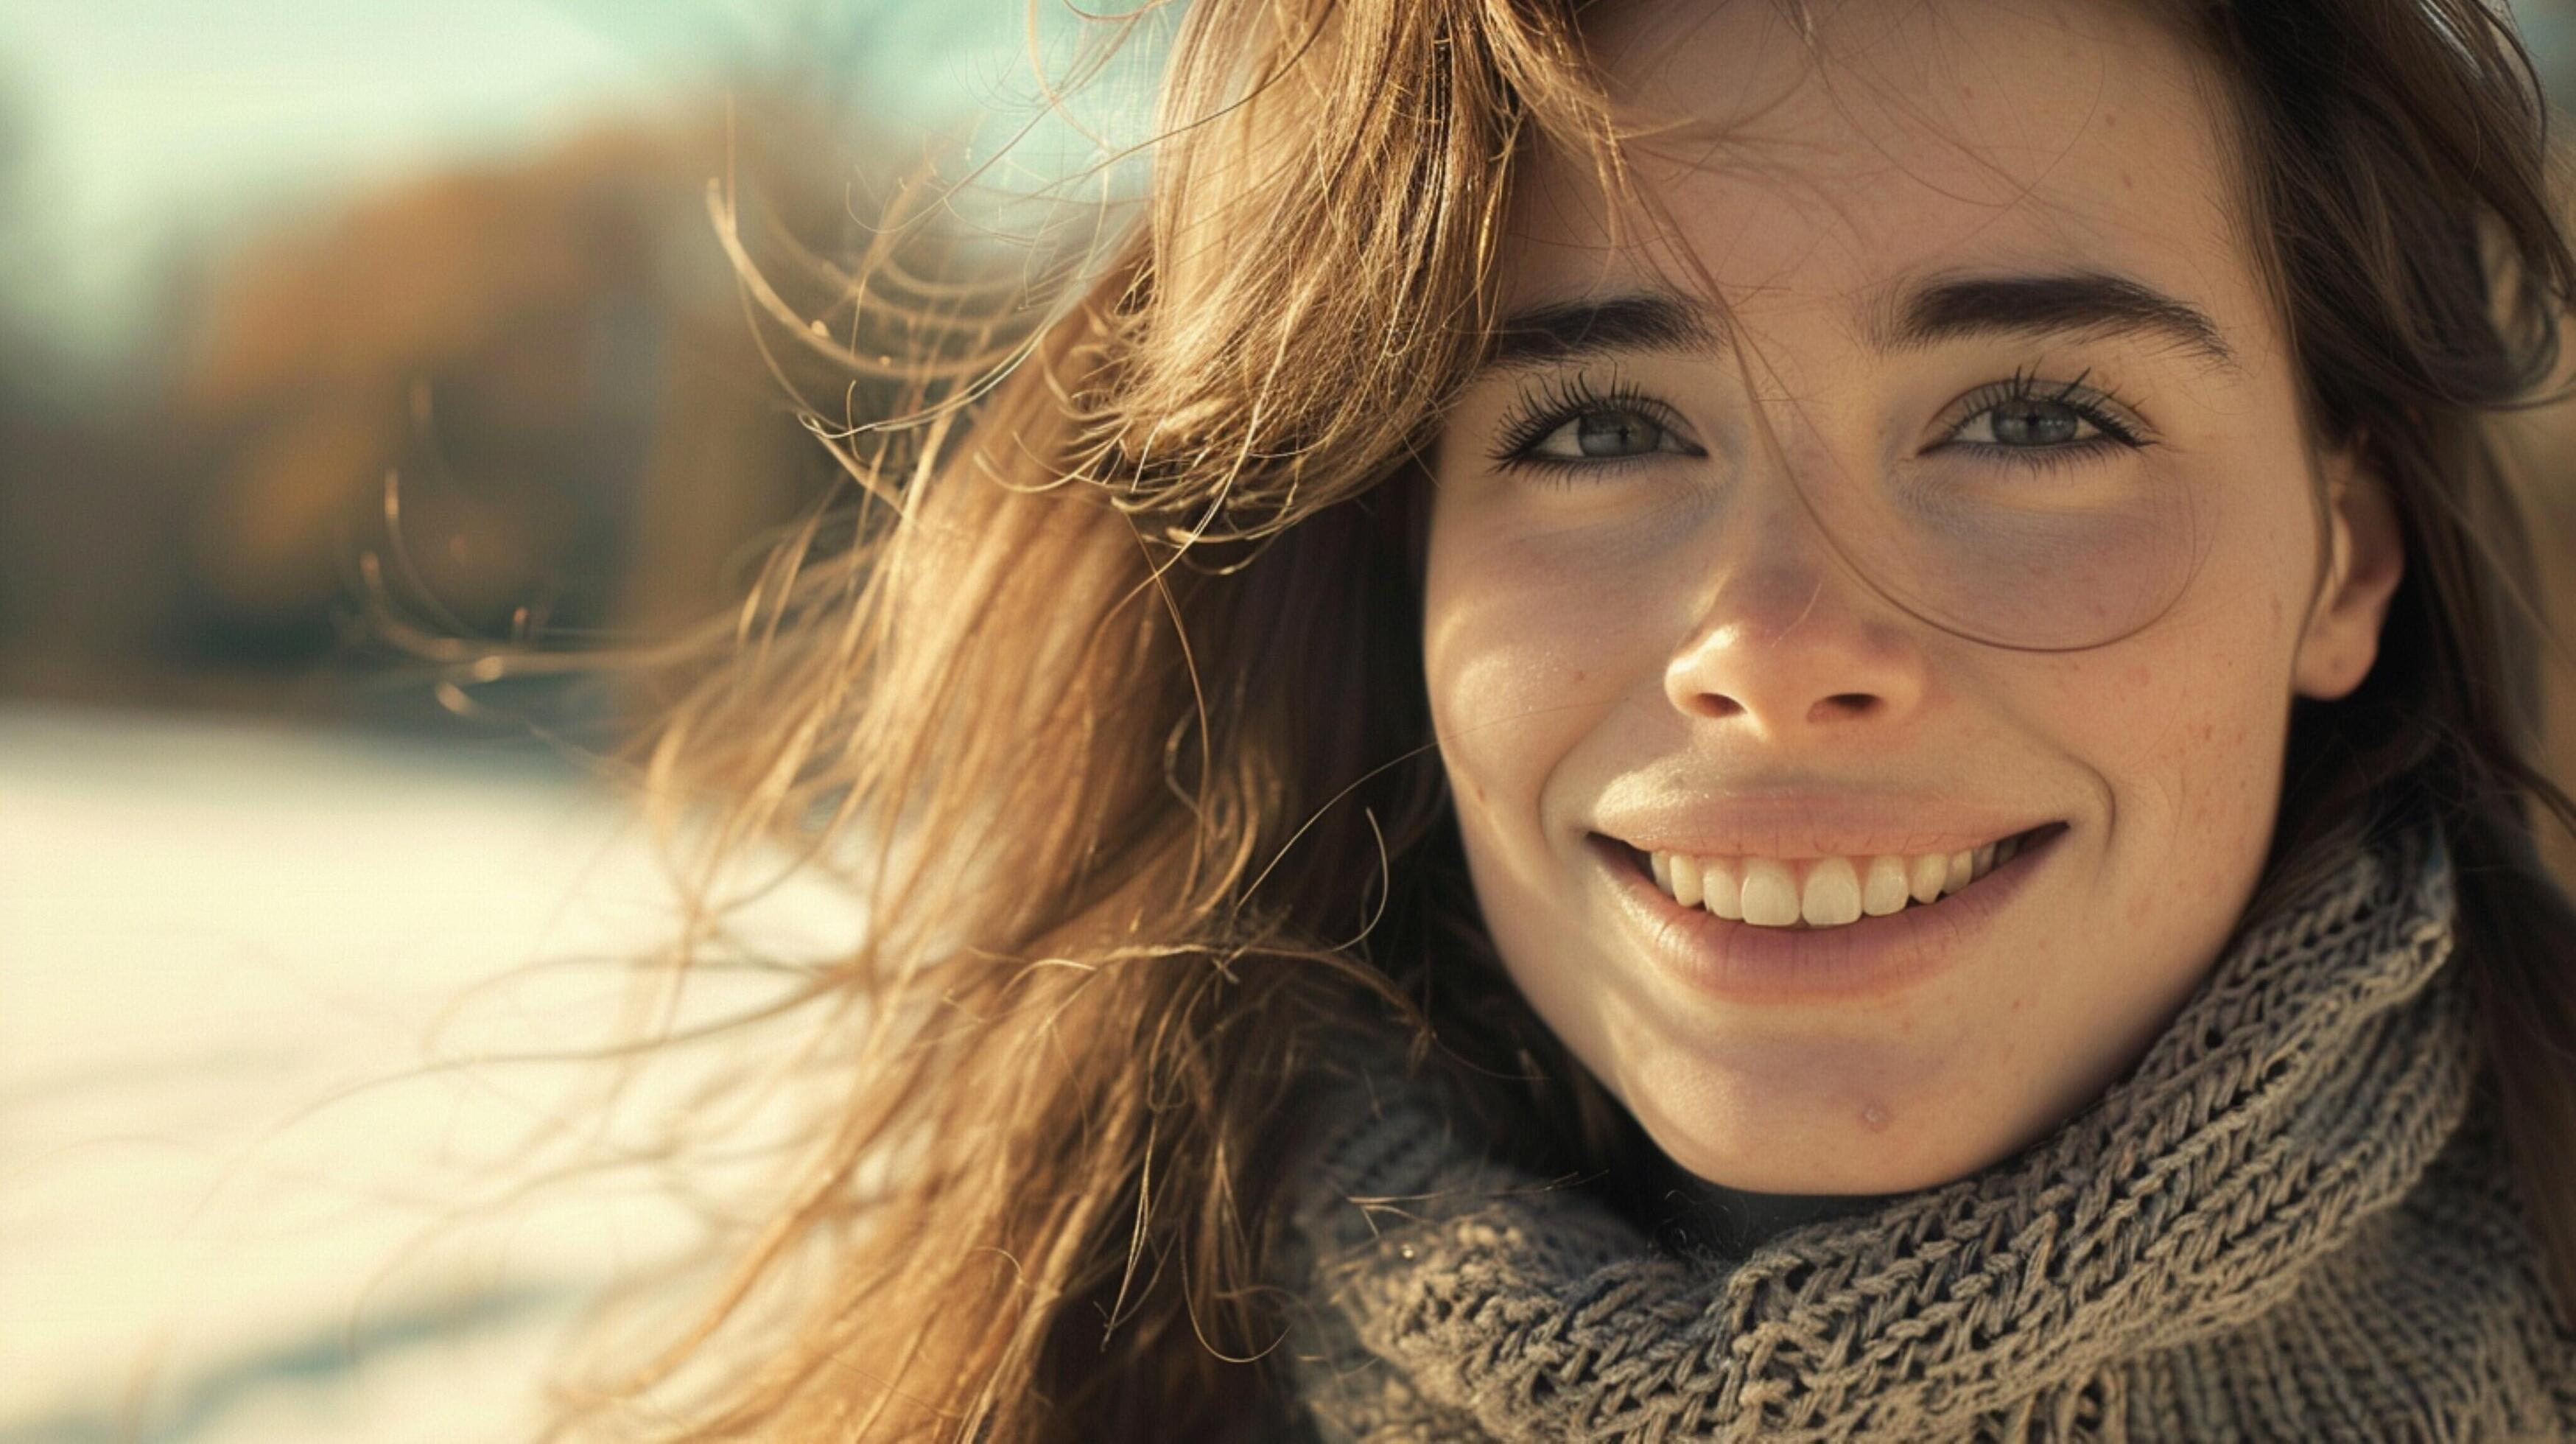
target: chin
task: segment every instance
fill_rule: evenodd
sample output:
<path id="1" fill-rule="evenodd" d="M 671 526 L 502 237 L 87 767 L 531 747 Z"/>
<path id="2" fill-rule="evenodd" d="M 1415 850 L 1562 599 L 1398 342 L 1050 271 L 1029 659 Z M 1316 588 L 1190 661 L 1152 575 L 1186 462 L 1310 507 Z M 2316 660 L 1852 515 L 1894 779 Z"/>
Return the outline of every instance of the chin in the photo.
<path id="1" fill-rule="evenodd" d="M 1627 1102 L 1646 1134 L 1677 1167 L 1707 1182 L 1747 1192 L 1812 1195 L 1904 1193 L 1934 1187 L 1968 1176 L 2011 1152 L 2009 1145 L 1956 1125 L 1962 1115 L 1956 1107 L 1933 1101 L 1891 1105 L 1871 1100 L 1885 1093 L 1777 1096 L 1775 1089 L 1731 1087 L 1698 1079 L 1698 1085 L 1677 1090 L 1646 1087 L 1635 1090 Z"/>
<path id="2" fill-rule="evenodd" d="M 1890 1156 L 1875 1147 L 1875 1137 L 1855 1128 L 1853 1137 L 1838 1141 L 1810 1137 L 1808 1145 L 1822 1145 L 1825 1156 L 1803 1153 L 1796 1157 L 1765 1156 L 1761 1150 L 1713 1149 L 1697 1146 L 1697 1140 L 1654 1140 L 1680 1169 L 1707 1182 L 1743 1192 L 1789 1195 L 1877 1195 L 1906 1193 L 1939 1186 L 1974 1173 L 1977 1167 Z"/>

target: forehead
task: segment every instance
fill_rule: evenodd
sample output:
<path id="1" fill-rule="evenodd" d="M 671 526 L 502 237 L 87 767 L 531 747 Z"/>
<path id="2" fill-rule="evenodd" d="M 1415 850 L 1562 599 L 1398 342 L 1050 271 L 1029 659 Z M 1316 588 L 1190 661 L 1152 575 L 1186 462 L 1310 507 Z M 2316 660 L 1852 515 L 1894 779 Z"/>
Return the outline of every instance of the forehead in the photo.
<path id="1" fill-rule="evenodd" d="M 2243 321 L 2252 289 L 2208 64 L 2140 5 L 2112 0 L 1810 0 L 1608 0 L 1585 10 L 1584 38 L 1631 139 L 1628 155 L 1642 206 L 1622 202 L 1618 247 L 1589 169 L 1542 148 L 1518 188 L 1502 277 L 1506 305 L 1578 295 L 1655 277 L 1689 290 L 1712 284 L 1739 315 L 1820 307 L 1861 325 L 1863 302 L 1908 275 L 1951 269 L 2088 269 L 2124 272 Z"/>

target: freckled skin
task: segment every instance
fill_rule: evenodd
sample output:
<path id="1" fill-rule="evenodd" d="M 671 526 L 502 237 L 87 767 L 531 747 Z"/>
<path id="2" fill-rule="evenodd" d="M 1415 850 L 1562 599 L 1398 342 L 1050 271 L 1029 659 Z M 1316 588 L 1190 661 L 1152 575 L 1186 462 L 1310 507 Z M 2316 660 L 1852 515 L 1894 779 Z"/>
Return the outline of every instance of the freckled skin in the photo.
<path id="1" fill-rule="evenodd" d="M 1522 383 L 1480 380 L 1446 419 L 1438 444 L 1423 622 L 1426 680 L 1474 886 L 1507 969 L 1530 1005 L 1683 1168 L 1732 1188 L 1779 1193 L 1881 1193 L 1932 1185 L 2003 1158 L 2084 1105 L 2131 1063 L 2204 974 L 2249 897 L 2274 826 L 2291 698 L 2342 696 L 2365 674 L 2400 563 L 2384 503 L 2347 456 L 2303 449 L 2289 359 L 2228 228 L 2219 145 L 2186 51 L 2124 6 L 1850 3 L 1817 7 L 1824 80 L 1771 5 L 1619 0 L 1587 10 L 1588 38 L 1621 105 L 1720 125 L 1758 114 L 1750 150 L 1721 157 L 1705 133 L 1639 146 L 1637 176 L 1677 225 L 1682 257 L 1637 228 L 1614 246 L 1574 164 L 1541 151 L 1521 184 L 1499 273 L 1504 308 L 1620 291 L 1705 270 L 1730 299 L 1756 365 L 1740 373 L 1733 357 L 1634 353 L 1614 375 L 1669 406 L 1707 449 L 1610 482 L 1544 486 L 1489 462 Z M 1868 1003 L 1732 1006 L 1682 992 L 1615 925 L 1606 880 L 1583 845 L 1590 811 L 1614 781 L 1679 761 L 1713 778 L 1788 774 L 1997 800 L 2071 827 L 1980 947 L 1896 998 Z M 2048 654 L 1991 647 L 1928 624 L 1838 567 L 1790 488 L 1818 496 L 1876 473 L 1882 446 L 1931 447 L 1952 401 L 2021 369 L 2064 384 L 2090 368 L 2152 423 L 2161 479 L 2210 499 L 2209 551 L 2157 624 L 2096 650 Z M 1987 336 L 1885 357 L 1867 349 L 1844 306 L 1882 280 L 1934 270 L 2031 271 L 2090 267 L 2131 273 L 2209 312 L 2245 366 L 2232 378 L 2141 341 Z M 2334 497 L 2332 534 L 2318 536 L 2310 488 Z M 2337 559 L 2327 590 L 2310 596 L 2320 545 Z M 1750 440 L 1760 419 L 1780 438 L 1778 457 Z"/>

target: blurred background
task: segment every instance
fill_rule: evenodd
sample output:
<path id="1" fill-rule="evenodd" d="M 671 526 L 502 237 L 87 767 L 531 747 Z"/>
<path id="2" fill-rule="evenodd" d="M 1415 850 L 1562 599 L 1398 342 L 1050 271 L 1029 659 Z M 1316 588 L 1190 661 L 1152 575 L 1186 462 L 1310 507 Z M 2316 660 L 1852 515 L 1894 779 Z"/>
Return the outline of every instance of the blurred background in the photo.
<path id="1" fill-rule="evenodd" d="M 521 1438 L 545 1349 L 608 1278 L 684 1249 L 694 1225 L 646 1161 L 549 1196 L 457 1209 L 478 1183 L 545 1156 L 584 1082 L 507 1059 L 607 1038 L 619 1020 L 617 960 L 649 950 L 673 925 L 669 885 L 609 786 L 581 761 L 648 706 L 611 679 L 503 679 L 463 700 L 389 636 L 405 627 L 567 649 L 652 642 L 721 608 L 770 539 L 836 479 L 765 357 L 707 205 L 711 179 L 743 197 L 745 244 L 775 255 L 853 253 L 898 178 L 1005 159 L 976 180 L 1002 258 L 1019 198 L 1133 183 L 1102 147 L 1142 137 L 1153 34 L 1064 121 L 1039 106 L 1028 46 L 1061 62 L 1082 24 L 1053 0 L 368 0 L 0 0 L 0 1441 Z M 846 900 L 817 887 L 782 889 L 746 924 L 780 952 L 827 949 L 859 926 Z M 2555 100 L 2576 97 L 2576 0 L 2516 5 Z M 2540 458 L 2576 457 L 2576 417 L 2535 415 L 2521 435 Z M 2545 496 L 2554 570 L 2576 543 L 2576 490 Z M 716 979 L 686 1005 L 719 1011 L 752 996 Z M 2562 720 L 2576 708 L 2565 673 L 2551 678 Z M 2548 603 L 2576 638 L 2566 592 Z"/>
<path id="2" fill-rule="evenodd" d="M 928 168 L 967 185 L 948 220 L 1007 272 L 1025 263 L 1020 213 L 1060 194 L 1115 198 L 1134 178 L 1107 150 L 1141 137 L 1158 32 L 1148 31 L 1063 117 L 1042 107 L 1031 51 L 1060 77 L 1093 27 L 1053 0 L 0 0 L 0 1441 L 528 1438 L 549 1349 L 605 1282 L 686 1253 L 722 1163 L 667 1177 L 668 1114 L 691 1108 L 689 1063 L 634 1081 L 551 1063 L 630 1026 L 626 968 L 675 934 L 677 895 L 613 781 L 591 762 L 652 707 L 623 676 L 505 678 L 454 691 L 399 635 L 513 639 L 554 653 L 651 644 L 725 608 L 770 540 L 825 494 L 839 471 L 789 405 L 797 357 L 755 327 L 710 210 L 710 187 L 739 202 L 741 242 L 804 315 L 827 301 L 811 259 L 855 256 L 898 181 Z M 739 921 L 744 946 L 802 958 L 845 948 L 862 919 L 826 886 L 782 888 Z M 778 980 L 714 970 L 666 1015 L 681 1024 L 756 1004 Z M 758 1118 L 695 1119 L 755 1156 Z"/>

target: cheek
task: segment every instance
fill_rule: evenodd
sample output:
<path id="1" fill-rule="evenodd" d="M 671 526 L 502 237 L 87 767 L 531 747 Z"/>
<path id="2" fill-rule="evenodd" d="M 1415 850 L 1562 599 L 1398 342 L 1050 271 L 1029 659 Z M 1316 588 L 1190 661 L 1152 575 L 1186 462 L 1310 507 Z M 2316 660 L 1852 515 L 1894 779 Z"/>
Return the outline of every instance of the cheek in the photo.
<path id="1" fill-rule="evenodd" d="M 1425 582 L 1423 637 L 1426 684 L 1441 751 L 1462 808 L 1532 810 L 1547 776 L 1636 678 L 1634 607 L 1615 598 L 1595 571 L 1552 560 L 1532 548 L 1483 540 L 1469 533 L 1444 534 L 1435 526 Z"/>
<path id="2" fill-rule="evenodd" d="M 2228 646 L 2205 634 L 2178 634 L 2123 648 L 2093 664 L 2071 664 L 2052 692 L 2051 712 L 2070 752 L 2097 773 L 2112 803 L 2107 844 L 2115 867 L 2131 872 L 2121 922 L 2139 928 L 2207 933 L 2249 896 L 2276 814 L 2287 712 L 2285 670 L 2268 638 L 2251 629 Z"/>

